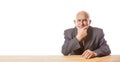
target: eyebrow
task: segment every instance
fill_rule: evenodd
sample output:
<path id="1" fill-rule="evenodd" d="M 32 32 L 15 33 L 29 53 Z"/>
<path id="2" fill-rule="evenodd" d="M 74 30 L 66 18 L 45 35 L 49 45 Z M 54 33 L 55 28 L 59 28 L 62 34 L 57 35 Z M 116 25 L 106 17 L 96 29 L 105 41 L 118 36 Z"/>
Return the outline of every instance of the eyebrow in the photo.
<path id="1" fill-rule="evenodd" d="M 76 19 L 79 20 L 88 20 L 86 19 Z"/>

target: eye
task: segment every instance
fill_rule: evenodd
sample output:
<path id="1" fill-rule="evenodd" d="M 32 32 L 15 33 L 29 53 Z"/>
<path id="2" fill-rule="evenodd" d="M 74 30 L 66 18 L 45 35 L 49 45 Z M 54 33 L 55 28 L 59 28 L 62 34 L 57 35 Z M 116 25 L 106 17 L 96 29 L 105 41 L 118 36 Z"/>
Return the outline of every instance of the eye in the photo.
<path id="1" fill-rule="evenodd" d="M 83 21 L 87 21 L 87 19 L 83 19 Z"/>
<path id="2" fill-rule="evenodd" d="M 80 22 L 81 20 L 80 19 L 76 20 Z"/>

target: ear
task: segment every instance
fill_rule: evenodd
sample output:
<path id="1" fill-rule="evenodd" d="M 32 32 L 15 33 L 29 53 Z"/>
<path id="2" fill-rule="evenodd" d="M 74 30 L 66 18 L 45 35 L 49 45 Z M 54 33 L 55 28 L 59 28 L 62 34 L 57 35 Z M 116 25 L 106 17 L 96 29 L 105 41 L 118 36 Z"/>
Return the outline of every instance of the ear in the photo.
<path id="1" fill-rule="evenodd" d="M 91 20 L 89 20 L 89 26 L 91 24 Z"/>
<path id="2" fill-rule="evenodd" d="M 76 24 L 76 21 L 74 19 L 74 24 Z"/>
<path id="3" fill-rule="evenodd" d="M 91 22 L 91 20 L 88 20 L 88 26 L 90 26 Z"/>
<path id="4" fill-rule="evenodd" d="M 91 25 L 91 21 L 90 19 L 90 23 Z"/>

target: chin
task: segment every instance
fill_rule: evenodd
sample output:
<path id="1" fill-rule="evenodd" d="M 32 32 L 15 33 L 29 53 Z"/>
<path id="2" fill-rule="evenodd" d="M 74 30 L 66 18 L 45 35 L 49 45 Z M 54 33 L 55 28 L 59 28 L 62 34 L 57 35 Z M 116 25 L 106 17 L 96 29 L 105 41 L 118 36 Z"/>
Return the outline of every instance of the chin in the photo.
<path id="1" fill-rule="evenodd" d="M 84 27 L 78 26 L 79 28 L 83 28 Z"/>
<path id="2" fill-rule="evenodd" d="M 80 28 L 86 27 L 84 26 L 77 26 Z"/>

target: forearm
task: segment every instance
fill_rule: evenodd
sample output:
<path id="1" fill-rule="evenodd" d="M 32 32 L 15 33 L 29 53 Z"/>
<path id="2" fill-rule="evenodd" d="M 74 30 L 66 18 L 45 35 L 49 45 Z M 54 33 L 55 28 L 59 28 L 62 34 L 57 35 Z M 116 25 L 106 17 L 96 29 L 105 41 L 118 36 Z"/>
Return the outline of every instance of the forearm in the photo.
<path id="1" fill-rule="evenodd" d="M 64 55 L 68 55 L 69 54 L 73 51 L 79 48 L 80 48 L 79 42 L 78 41 L 76 37 L 72 38 L 74 39 L 68 40 L 66 38 L 65 42 L 62 47 L 62 52 Z"/>
<path id="2" fill-rule="evenodd" d="M 105 56 L 110 54 L 111 52 L 111 51 L 108 45 L 107 44 L 93 51 L 97 54 L 96 56 L 100 57 L 101 56 Z"/>
<path id="3" fill-rule="evenodd" d="M 111 52 L 111 51 L 108 44 L 107 43 L 107 42 L 104 38 L 104 34 L 102 29 L 99 33 L 99 36 L 96 36 L 96 40 L 97 38 L 96 42 L 97 40 L 99 44 L 98 45 L 98 49 L 94 50 L 94 51 L 97 55 L 98 56 L 105 56 L 110 54 Z"/>

